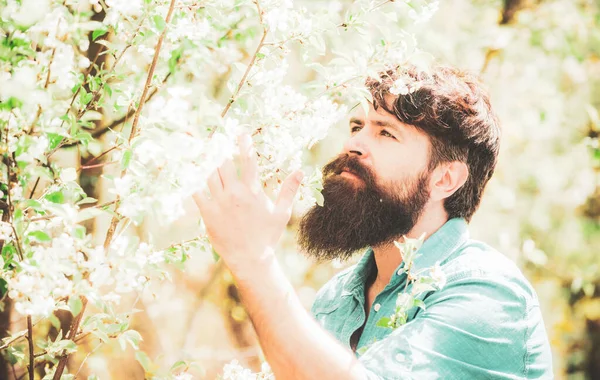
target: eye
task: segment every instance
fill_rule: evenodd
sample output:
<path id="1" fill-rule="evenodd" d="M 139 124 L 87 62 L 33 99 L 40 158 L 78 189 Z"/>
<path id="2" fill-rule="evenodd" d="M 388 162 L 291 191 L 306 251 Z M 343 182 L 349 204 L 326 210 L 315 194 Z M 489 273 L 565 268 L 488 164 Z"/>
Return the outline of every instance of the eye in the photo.
<path id="1" fill-rule="evenodd" d="M 387 131 L 386 130 L 382 130 L 381 133 L 382 136 L 389 137 L 396 140 L 396 137 L 391 134 Z"/>
<path id="2" fill-rule="evenodd" d="M 354 126 L 352 127 L 351 128 L 351 133 L 355 133 L 361 130 L 362 127 L 358 126 Z"/>

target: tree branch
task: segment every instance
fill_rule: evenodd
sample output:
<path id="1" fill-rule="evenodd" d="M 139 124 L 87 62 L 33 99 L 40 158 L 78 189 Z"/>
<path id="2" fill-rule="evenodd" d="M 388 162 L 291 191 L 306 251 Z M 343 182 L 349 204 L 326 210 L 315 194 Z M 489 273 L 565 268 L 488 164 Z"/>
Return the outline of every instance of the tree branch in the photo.
<path id="1" fill-rule="evenodd" d="M 25 337 L 26 335 L 26 331 L 22 331 L 19 335 L 14 336 L 4 344 L 1 346 L 0 347 L 0 351 L 5 349 L 15 342 Z"/>
<path id="2" fill-rule="evenodd" d="M 29 349 L 29 368 L 28 370 L 29 374 L 29 378 L 30 380 L 34 380 L 35 369 L 34 365 L 34 361 L 35 357 L 34 354 L 33 331 L 32 320 L 30 315 L 28 315 L 27 318 L 27 331 L 28 329 L 27 337 Z"/>
<path id="3" fill-rule="evenodd" d="M 262 10 L 260 4 L 258 0 L 256 0 L 256 4 L 261 25 L 263 26 L 263 33 L 260 41 L 252 57 L 250 62 L 247 67 L 234 93 L 230 98 L 227 104 L 221 113 L 221 117 L 225 116 L 229 110 L 232 104 L 235 102 L 236 98 L 243 87 L 246 81 L 248 75 L 255 63 L 257 57 L 260 52 L 261 48 L 264 46 L 266 37 L 268 33 L 268 30 L 266 26 L 264 26 L 262 14 Z M 209 133 L 209 138 L 213 136 L 216 131 L 216 128 Z"/>
<path id="4" fill-rule="evenodd" d="M 76 334 L 83 316 L 88 301 L 86 297 L 82 297 L 82 308 L 78 315 L 74 319 L 72 323 L 71 327 L 65 339 L 73 340 Z M 53 380 L 60 380 L 61 377 L 67 363 L 70 354 L 65 354 L 60 359 L 53 377 Z"/>
<path id="5" fill-rule="evenodd" d="M 159 57 L 159 53 L 162 47 L 163 42 L 168 28 L 167 29 L 166 25 L 158 40 L 155 52 L 146 81 L 140 100 L 139 105 L 137 108 L 132 125 L 132 128 L 130 133 L 129 142 L 136 136 L 139 120 L 143 107 L 145 103 L 147 94 L 150 88 L 153 75 L 158 62 Z M 172 0 L 165 21 L 166 24 L 169 24 L 174 10 L 175 0 Z"/>

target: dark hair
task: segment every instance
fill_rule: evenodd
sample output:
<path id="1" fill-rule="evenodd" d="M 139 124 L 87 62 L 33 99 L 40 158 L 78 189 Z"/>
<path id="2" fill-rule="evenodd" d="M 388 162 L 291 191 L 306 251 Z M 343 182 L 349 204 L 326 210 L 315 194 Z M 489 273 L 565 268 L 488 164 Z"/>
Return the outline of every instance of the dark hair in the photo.
<path id="1" fill-rule="evenodd" d="M 420 71 L 413 67 L 390 70 L 382 74 L 380 79 L 369 78 L 366 83 L 372 94 L 374 108 L 380 107 L 394 115 L 402 122 L 413 126 L 426 133 L 430 138 L 432 145 L 430 156 L 429 169 L 433 171 L 440 163 L 458 161 L 466 163 L 469 171 L 469 176 L 465 184 L 452 195 L 445 200 L 444 206 L 449 218 L 461 217 L 469 221 L 480 204 L 483 191 L 494 171 L 499 149 L 500 131 L 499 122 L 491 107 L 489 97 L 477 78 L 470 74 L 448 66 L 435 66 L 426 71 Z M 410 86 L 418 86 L 411 93 L 395 95 L 390 93 L 395 81 L 400 78 Z"/>

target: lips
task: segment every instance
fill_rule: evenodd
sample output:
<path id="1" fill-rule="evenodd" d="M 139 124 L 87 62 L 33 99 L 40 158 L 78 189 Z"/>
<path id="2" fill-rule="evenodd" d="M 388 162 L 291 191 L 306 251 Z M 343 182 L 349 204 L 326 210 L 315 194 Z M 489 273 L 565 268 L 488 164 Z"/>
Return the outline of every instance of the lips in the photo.
<path id="1" fill-rule="evenodd" d="M 347 169 L 343 169 L 339 174 L 341 176 L 352 178 L 355 178 L 360 179 L 360 178 L 356 173 L 352 171 Z"/>
<path id="2" fill-rule="evenodd" d="M 353 171 L 348 168 L 349 167 L 345 167 L 341 169 L 337 174 L 341 174 L 345 172 L 351 174 L 355 176 L 357 176 L 357 174 Z"/>

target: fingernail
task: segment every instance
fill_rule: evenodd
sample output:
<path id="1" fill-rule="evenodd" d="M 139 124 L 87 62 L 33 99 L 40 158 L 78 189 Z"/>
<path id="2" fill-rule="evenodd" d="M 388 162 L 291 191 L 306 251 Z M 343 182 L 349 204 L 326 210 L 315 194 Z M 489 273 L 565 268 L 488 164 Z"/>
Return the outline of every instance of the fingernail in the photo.
<path id="1" fill-rule="evenodd" d="M 296 174 L 296 179 L 298 182 L 302 182 L 302 181 L 304 177 L 304 172 L 302 171 L 298 171 Z"/>

